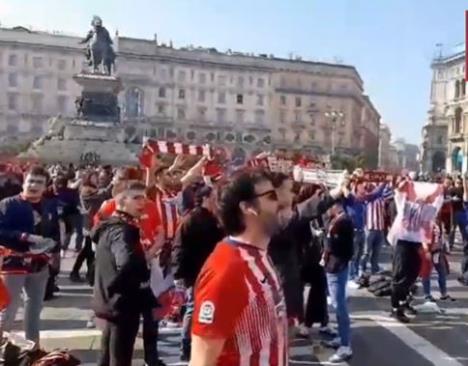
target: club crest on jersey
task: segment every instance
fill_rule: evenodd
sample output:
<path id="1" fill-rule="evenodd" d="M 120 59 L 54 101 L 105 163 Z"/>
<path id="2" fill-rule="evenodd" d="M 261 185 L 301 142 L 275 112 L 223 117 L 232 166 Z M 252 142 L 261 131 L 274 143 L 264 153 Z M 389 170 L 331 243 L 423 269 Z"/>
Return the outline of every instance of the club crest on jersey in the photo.
<path id="1" fill-rule="evenodd" d="M 199 323 L 206 324 L 212 324 L 214 320 L 215 307 L 212 301 L 204 301 L 201 305 L 198 318 Z"/>

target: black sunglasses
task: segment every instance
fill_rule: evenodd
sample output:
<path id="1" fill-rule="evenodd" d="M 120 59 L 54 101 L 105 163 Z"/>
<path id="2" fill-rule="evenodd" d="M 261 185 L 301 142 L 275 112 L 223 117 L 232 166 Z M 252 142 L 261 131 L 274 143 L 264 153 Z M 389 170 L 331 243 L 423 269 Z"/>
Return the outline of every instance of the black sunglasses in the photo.
<path id="1" fill-rule="evenodd" d="M 275 190 L 270 190 L 257 194 L 254 195 L 254 198 L 266 197 L 269 200 L 273 201 L 277 201 L 278 199 L 278 198 L 277 194 Z"/>

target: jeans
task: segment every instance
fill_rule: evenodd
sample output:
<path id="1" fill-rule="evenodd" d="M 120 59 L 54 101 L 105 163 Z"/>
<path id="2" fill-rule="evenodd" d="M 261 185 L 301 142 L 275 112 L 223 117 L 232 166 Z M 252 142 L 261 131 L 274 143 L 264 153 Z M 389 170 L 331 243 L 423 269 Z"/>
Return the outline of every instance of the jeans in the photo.
<path id="1" fill-rule="evenodd" d="M 445 296 L 447 293 L 447 286 L 446 281 L 447 271 L 445 259 L 439 257 L 438 263 L 434 263 L 434 267 L 438 275 L 438 279 L 439 289 L 442 296 Z M 425 296 L 431 296 L 431 277 L 430 275 L 426 278 L 422 278 L 422 283 Z"/>
<path id="2" fill-rule="evenodd" d="M 462 236 L 463 244 L 465 245 L 468 239 L 467 230 L 466 226 L 468 225 L 466 214 L 464 210 L 463 210 L 456 212 L 453 217 L 453 223 L 449 236 L 449 243 L 452 248 L 454 244 L 456 228 L 458 227 Z"/>
<path id="3" fill-rule="evenodd" d="M 193 287 L 187 289 L 187 299 L 183 321 L 181 348 L 182 352 L 190 356 L 191 335 L 192 319 L 194 308 L 194 298 Z"/>
<path id="4" fill-rule="evenodd" d="M 73 232 L 77 233 L 76 234 L 75 239 L 75 247 L 77 252 L 81 250 L 84 238 L 83 233 L 83 222 L 84 222 L 82 214 L 78 213 L 79 214 L 68 215 L 70 216 L 65 217 L 64 221 L 65 225 L 65 236 L 62 249 L 68 250 Z"/>
<path id="5" fill-rule="evenodd" d="M 10 295 L 11 301 L 8 307 L 0 313 L 0 328 L 9 332 L 13 327 L 14 322 L 21 300 L 22 292 L 24 296 L 24 328 L 26 339 L 36 342 L 40 340 L 40 315 L 42 310 L 44 297 L 50 270 L 46 267 L 39 272 L 26 274 L 6 274 L 2 275 L 4 283 Z"/>
<path id="6" fill-rule="evenodd" d="M 101 351 L 97 365 L 100 366 L 131 366 L 135 342 L 140 322 L 140 312 L 132 312 L 126 313 L 124 317 L 114 321 L 106 321 L 102 332 L 101 343 Z"/>
<path id="7" fill-rule="evenodd" d="M 366 243 L 365 248 L 364 255 L 361 262 L 362 272 L 365 273 L 367 269 L 367 264 L 370 258 L 371 268 L 371 273 L 374 274 L 379 272 L 379 262 L 380 252 L 385 239 L 384 234 L 382 230 L 370 230 L 366 232 Z"/>
<path id="8" fill-rule="evenodd" d="M 359 275 L 359 266 L 361 262 L 361 258 L 363 254 L 365 239 L 365 233 L 363 229 L 359 230 L 355 229 L 354 232 L 354 240 L 353 238 L 354 246 L 354 252 L 352 260 L 350 264 L 350 278 L 353 279 L 357 278 Z"/>
<path id="9" fill-rule="evenodd" d="M 350 346 L 350 321 L 347 304 L 346 293 L 346 289 L 349 270 L 347 265 L 344 269 L 337 273 L 327 273 L 328 287 L 332 306 L 335 308 L 338 326 L 338 332 L 342 346 Z"/>

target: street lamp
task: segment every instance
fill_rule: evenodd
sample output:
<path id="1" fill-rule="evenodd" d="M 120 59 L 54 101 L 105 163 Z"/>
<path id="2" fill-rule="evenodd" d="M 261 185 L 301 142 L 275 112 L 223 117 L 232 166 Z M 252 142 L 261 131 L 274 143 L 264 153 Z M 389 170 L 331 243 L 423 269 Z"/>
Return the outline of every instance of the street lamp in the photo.
<path id="1" fill-rule="evenodd" d="M 335 136 L 336 124 L 337 120 L 344 117 L 344 113 L 340 111 L 333 110 L 331 111 L 323 113 L 325 117 L 330 120 L 331 124 L 331 155 L 332 157 L 335 153 Z"/>

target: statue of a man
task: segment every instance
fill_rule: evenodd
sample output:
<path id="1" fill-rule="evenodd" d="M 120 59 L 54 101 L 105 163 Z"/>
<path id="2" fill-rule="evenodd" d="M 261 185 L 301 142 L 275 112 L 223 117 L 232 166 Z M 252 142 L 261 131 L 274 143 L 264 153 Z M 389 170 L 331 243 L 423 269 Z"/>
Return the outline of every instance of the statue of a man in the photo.
<path id="1" fill-rule="evenodd" d="M 115 59 L 115 54 L 112 46 L 113 42 L 107 30 L 102 23 L 102 19 L 98 16 L 94 16 L 91 23 L 92 28 L 84 39 L 79 44 L 87 44 L 86 53 L 86 57 L 90 66 L 92 66 L 94 72 L 98 72 L 101 64 L 103 62 L 105 71 L 110 76 Z"/>

